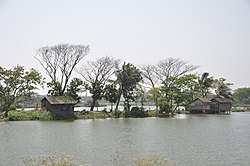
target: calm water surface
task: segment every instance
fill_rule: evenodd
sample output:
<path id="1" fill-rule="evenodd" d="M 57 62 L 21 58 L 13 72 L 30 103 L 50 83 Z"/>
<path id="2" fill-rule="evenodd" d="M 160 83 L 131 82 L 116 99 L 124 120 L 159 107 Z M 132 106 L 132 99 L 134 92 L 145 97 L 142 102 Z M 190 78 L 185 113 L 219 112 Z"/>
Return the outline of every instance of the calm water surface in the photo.
<path id="1" fill-rule="evenodd" d="M 112 119 L 90 120 L 77 120 L 73 122 L 51 121 L 46 122 L 40 121 L 4 122 L 0 122 L 0 165 L 21 165 L 23 156 L 36 155 L 57 154 L 55 155 L 68 154 L 73 156 L 77 163 L 87 165 L 127 165 L 131 164 L 133 158 L 142 155 L 151 155 L 160 154 L 166 156 L 168 160 L 176 166 L 203 165 L 223 165 L 227 166 L 234 165 L 250 166 L 250 113 L 234 113 L 231 115 L 182 115 L 172 118 L 155 118 L 133 119 Z"/>

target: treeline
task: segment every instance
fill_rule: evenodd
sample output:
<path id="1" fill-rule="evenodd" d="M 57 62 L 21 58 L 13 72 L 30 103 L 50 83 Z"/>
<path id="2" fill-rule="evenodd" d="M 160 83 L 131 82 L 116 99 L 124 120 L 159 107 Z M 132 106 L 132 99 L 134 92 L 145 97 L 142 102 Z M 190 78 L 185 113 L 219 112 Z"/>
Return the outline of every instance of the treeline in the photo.
<path id="1" fill-rule="evenodd" d="M 166 58 L 160 61 L 156 64 L 147 64 L 137 65 L 107 56 L 96 59 L 92 61 L 88 61 L 85 65 L 77 66 L 90 51 L 89 46 L 79 45 L 59 44 L 59 45 L 43 47 L 37 50 L 35 57 L 44 69 L 50 81 L 46 83 L 44 78 L 37 70 L 33 69 L 27 71 L 21 66 L 17 66 L 11 69 L 7 69 L 0 67 L 0 109 L 6 111 L 6 116 L 8 115 L 8 111 L 15 108 L 17 104 L 25 98 L 30 98 L 39 85 L 47 86 L 49 88 L 48 95 L 55 96 L 67 96 L 79 101 L 81 98 L 79 94 L 83 91 L 88 91 L 91 95 L 92 100 L 91 107 L 92 111 L 98 100 L 104 99 L 108 101 L 118 109 L 119 104 L 122 97 L 124 98 L 124 106 L 125 110 L 130 110 L 130 106 L 131 102 L 138 101 L 143 105 L 145 100 L 150 100 L 154 101 L 156 107 L 170 112 L 174 112 L 178 106 L 188 106 L 196 97 L 202 97 L 207 98 L 213 90 L 218 97 L 232 98 L 232 91 L 230 87 L 231 83 L 227 83 L 225 78 L 220 78 L 217 79 L 211 76 L 206 71 L 202 74 L 193 74 L 198 67 L 177 58 Z M 79 74 L 79 78 L 71 78 L 74 71 Z"/>

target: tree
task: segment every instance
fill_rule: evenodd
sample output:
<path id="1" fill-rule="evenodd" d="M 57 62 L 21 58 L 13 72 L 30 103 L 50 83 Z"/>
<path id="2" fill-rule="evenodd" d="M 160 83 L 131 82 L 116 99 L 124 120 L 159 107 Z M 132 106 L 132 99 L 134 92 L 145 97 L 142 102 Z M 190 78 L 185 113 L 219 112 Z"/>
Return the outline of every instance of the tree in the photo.
<path id="1" fill-rule="evenodd" d="M 12 108 L 15 109 L 15 105 L 19 103 L 21 98 L 30 98 L 34 91 L 37 87 L 38 85 L 42 85 L 43 81 L 43 79 L 40 73 L 34 69 L 32 69 L 29 71 L 25 71 L 24 67 L 22 66 L 17 66 L 12 69 L 7 69 L 0 67 L 0 105 L 2 108 L 2 110 L 5 110 L 5 117 L 8 117 L 8 113 Z"/>
<path id="2" fill-rule="evenodd" d="M 250 104 L 250 88 L 237 88 L 239 89 L 235 89 L 233 95 L 234 100 L 237 102 L 245 104 Z"/>
<path id="3" fill-rule="evenodd" d="M 163 82 L 163 85 L 160 90 L 163 96 L 163 98 L 161 100 L 161 105 L 163 104 L 164 109 L 166 109 L 165 111 L 169 112 L 173 114 L 176 110 L 180 105 L 185 106 L 189 105 L 198 95 L 200 91 L 199 90 L 197 81 L 197 76 L 193 74 L 188 74 L 178 77 L 170 77 Z M 171 86 L 170 87 L 169 82 L 171 82 Z"/>
<path id="4" fill-rule="evenodd" d="M 119 92 L 117 88 L 115 83 L 111 84 L 107 84 L 104 89 L 104 96 L 105 100 L 109 101 L 111 104 L 111 112 L 113 109 L 113 104 L 115 104 L 118 100 L 119 96 Z"/>
<path id="5" fill-rule="evenodd" d="M 104 88 L 106 84 L 114 73 L 120 62 L 120 61 L 108 56 L 97 59 L 96 61 L 92 61 L 88 62 L 88 66 L 83 66 L 79 69 L 77 69 L 77 72 L 82 76 L 85 81 L 85 87 L 92 95 L 92 102 L 90 110 L 92 111 L 94 108 L 97 101 L 98 100 L 102 99 L 102 98 L 104 94 Z"/>
<path id="6" fill-rule="evenodd" d="M 203 98 L 207 98 L 207 94 L 209 93 L 210 88 L 214 87 L 213 86 L 213 81 L 214 83 L 213 77 L 209 77 L 209 73 L 205 72 L 201 75 L 202 76 L 198 78 L 198 80 L 201 90 L 202 96 Z"/>
<path id="7" fill-rule="evenodd" d="M 125 100 L 124 102 L 125 110 L 130 110 L 130 106 L 129 102 L 135 100 L 135 91 L 138 84 L 142 79 L 141 73 L 139 69 L 132 64 L 131 63 L 127 63 L 126 65 L 125 61 L 121 69 L 116 72 L 117 80 L 117 82 L 119 86 L 119 98 L 117 102 L 116 109 L 117 111 L 121 95 L 123 96 Z"/>
<path id="8" fill-rule="evenodd" d="M 74 68 L 81 60 L 81 59 L 89 53 L 89 46 L 79 45 L 61 44 L 56 45 L 50 47 L 48 46 L 39 48 L 35 57 L 39 62 L 45 70 L 47 74 L 50 77 L 51 81 L 47 84 L 50 88 L 50 94 L 59 96 L 63 96 L 65 92 Z"/>
<path id="9" fill-rule="evenodd" d="M 146 84 L 151 86 L 151 90 L 152 89 L 156 89 L 158 85 L 159 87 L 161 83 L 161 81 L 162 80 L 158 79 L 157 74 L 157 70 L 156 66 L 149 64 L 145 65 L 140 66 L 141 73 L 143 78 L 143 82 L 146 83 Z M 157 111 L 158 109 L 158 94 L 156 93 L 151 93 L 152 96 L 151 96 L 154 101 L 156 108 Z M 152 90 L 151 92 L 155 92 L 156 91 Z"/>
<path id="10" fill-rule="evenodd" d="M 191 72 L 197 69 L 199 67 L 197 66 L 191 65 L 184 61 L 178 58 L 174 58 L 170 57 L 160 61 L 159 62 L 157 65 L 156 72 L 157 78 L 162 81 L 161 82 L 165 81 L 170 77 L 178 77 Z"/>
<path id="11" fill-rule="evenodd" d="M 198 66 L 191 65 L 184 61 L 178 58 L 170 58 L 172 57 L 161 60 L 161 61 L 158 62 L 158 64 L 153 66 L 154 65 L 142 65 L 140 68 L 142 72 L 142 75 L 146 84 L 151 85 L 151 88 L 156 89 L 154 88 L 159 88 L 163 82 L 164 81 L 165 83 L 164 87 L 165 86 L 167 85 L 166 82 L 168 82 L 168 86 L 170 86 L 172 85 L 170 77 L 174 77 L 177 78 L 183 75 L 191 72 L 198 68 Z M 157 111 L 158 109 L 158 103 L 159 105 L 158 98 L 159 94 L 158 96 L 156 93 L 153 93 L 154 96 L 153 96 L 156 107 Z"/>
<path id="12" fill-rule="evenodd" d="M 65 96 L 67 96 L 79 102 L 81 98 L 78 93 L 81 92 L 81 86 L 83 86 L 83 81 L 81 79 L 77 78 L 73 78 L 70 83 L 68 87 L 67 88 L 67 92 L 66 90 Z"/>
<path id="13" fill-rule="evenodd" d="M 248 88 L 244 87 L 246 88 L 239 88 L 235 90 L 234 89 L 233 97 L 236 102 L 244 104 L 250 104 L 250 88 Z"/>
<path id="14" fill-rule="evenodd" d="M 220 79 L 215 79 L 213 85 L 217 97 L 221 97 L 225 98 L 232 99 L 232 89 L 229 87 L 234 84 L 225 82 L 227 80 L 224 78 L 218 78 Z"/>

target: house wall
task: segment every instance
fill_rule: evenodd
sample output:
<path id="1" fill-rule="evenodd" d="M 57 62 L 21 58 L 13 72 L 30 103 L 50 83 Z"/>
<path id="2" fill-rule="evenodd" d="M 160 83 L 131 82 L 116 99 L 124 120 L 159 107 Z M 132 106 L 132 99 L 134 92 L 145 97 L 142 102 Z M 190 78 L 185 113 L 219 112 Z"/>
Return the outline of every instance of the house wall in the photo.
<path id="1" fill-rule="evenodd" d="M 50 111 L 53 116 L 70 116 L 74 115 L 74 105 L 72 104 L 55 104 L 51 105 L 47 100 L 43 100 L 42 102 L 42 106 L 44 109 L 45 107 L 47 111 Z"/>
<path id="2" fill-rule="evenodd" d="M 227 103 L 220 103 L 219 106 L 219 111 L 229 111 L 231 108 L 231 104 Z"/>
<path id="3" fill-rule="evenodd" d="M 189 107 L 189 110 L 210 110 L 210 104 L 205 103 L 201 102 L 203 101 L 198 100 L 194 101 Z"/>

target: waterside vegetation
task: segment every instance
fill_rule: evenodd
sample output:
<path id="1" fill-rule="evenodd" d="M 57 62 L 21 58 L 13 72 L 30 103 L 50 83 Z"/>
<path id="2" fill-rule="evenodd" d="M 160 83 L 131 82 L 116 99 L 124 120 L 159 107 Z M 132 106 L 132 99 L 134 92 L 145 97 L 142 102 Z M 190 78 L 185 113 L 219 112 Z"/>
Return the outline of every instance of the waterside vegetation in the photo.
<path id="1" fill-rule="evenodd" d="M 92 98 L 88 103 L 91 113 L 76 113 L 75 117 L 69 117 L 69 119 L 85 118 L 128 117 L 146 117 L 150 115 L 142 109 L 146 102 L 151 102 L 156 108 L 155 116 L 157 116 L 159 111 L 168 114 L 175 114 L 180 106 L 186 107 L 199 97 L 210 99 L 214 97 L 225 98 L 233 100 L 238 104 L 249 104 L 250 94 L 249 88 L 242 88 L 236 89 L 234 94 L 230 87 L 233 83 L 228 83 L 225 78 L 215 78 L 207 72 L 198 74 L 194 72 L 199 66 L 190 64 L 181 59 L 170 57 L 160 60 L 155 64 L 145 64 L 137 65 L 127 62 L 121 63 L 121 60 L 106 56 L 90 61 L 78 68 L 77 66 L 89 52 L 89 46 L 64 44 L 58 44 L 58 45 L 42 47 L 38 49 L 35 57 L 39 62 L 46 72 L 47 76 L 50 80 L 46 82 L 42 75 L 36 69 L 27 70 L 22 66 L 17 66 L 11 69 L 6 69 L 0 66 L 0 106 L 1 116 L 9 120 L 27 119 L 36 120 L 65 119 L 60 117 L 55 117 L 51 118 L 47 113 L 39 112 L 15 112 L 16 107 L 34 96 L 34 91 L 46 83 L 49 90 L 47 95 L 57 97 L 66 97 L 71 98 L 81 104 L 83 93 L 87 94 Z M 104 100 L 111 105 L 111 113 L 94 113 L 94 109 L 98 104 L 98 102 Z M 75 70 L 81 76 L 78 78 L 70 78 Z M 122 112 L 117 110 L 123 101 L 124 111 Z M 131 109 L 133 103 L 137 107 Z"/>

